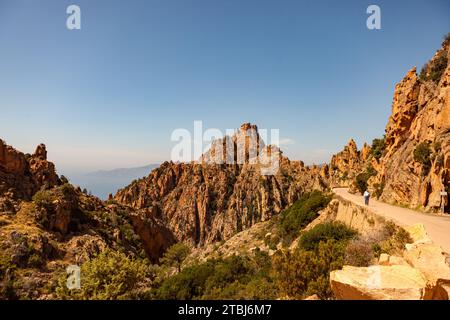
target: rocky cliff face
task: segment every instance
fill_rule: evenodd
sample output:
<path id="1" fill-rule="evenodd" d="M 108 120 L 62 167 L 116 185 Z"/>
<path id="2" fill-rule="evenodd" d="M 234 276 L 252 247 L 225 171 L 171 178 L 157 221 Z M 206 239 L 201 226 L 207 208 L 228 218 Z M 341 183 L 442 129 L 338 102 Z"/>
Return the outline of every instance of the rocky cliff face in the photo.
<path id="1" fill-rule="evenodd" d="M 434 210 L 438 209 L 441 203 L 440 191 L 450 186 L 450 64 L 447 63 L 441 76 L 434 80 L 427 80 L 423 74 L 421 78 L 417 76 L 415 68 L 411 69 L 400 83 L 396 85 L 392 109 L 392 113 L 386 128 L 386 138 L 385 153 L 379 162 L 379 173 L 376 179 L 384 182 L 385 186 L 381 198 L 386 201 L 393 201 L 413 206 L 421 206 Z M 430 151 L 428 163 L 418 162 L 413 155 L 419 144 L 427 145 Z M 447 42 L 427 65 L 432 66 L 436 64 L 439 57 L 444 57 L 447 62 L 450 57 L 450 47 Z"/>
<path id="2" fill-rule="evenodd" d="M 293 203 L 304 191 L 315 189 L 325 189 L 327 185 L 325 178 L 324 168 L 315 167 L 306 167 L 300 162 L 293 162 L 283 156 L 280 150 L 267 147 L 261 149 L 279 153 L 279 171 L 274 175 L 261 175 L 261 165 L 252 159 L 262 141 L 257 134 L 251 133 L 250 138 L 244 134 L 247 129 L 256 130 L 256 126 L 244 124 L 234 136 L 217 141 L 214 145 L 225 146 L 225 141 L 231 141 L 231 149 L 246 155 L 242 164 L 237 161 L 237 153 L 221 153 L 230 158 L 231 163 L 215 164 L 209 161 L 220 153 L 213 153 L 216 148 L 204 155 L 199 163 L 178 163 L 166 162 L 148 176 L 117 192 L 115 199 L 118 203 L 130 206 L 135 209 L 147 209 L 171 231 L 175 239 L 197 245 L 202 245 L 226 239 L 258 222 L 267 220 L 279 213 L 288 205 Z M 253 146 L 251 141 L 258 144 Z"/>
<path id="3" fill-rule="evenodd" d="M 431 211 L 439 210 L 441 203 L 440 191 L 445 190 L 450 191 L 450 63 L 450 46 L 447 38 L 441 48 L 424 68 L 423 72 L 418 77 L 416 68 L 412 68 L 395 88 L 391 114 L 386 127 L 383 151 L 380 157 L 374 157 L 369 146 L 365 145 L 359 153 L 352 139 L 343 151 L 332 157 L 331 164 L 332 172 L 330 181 L 333 185 L 352 186 L 353 178 L 370 165 L 376 171 L 376 175 L 370 178 L 368 182 L 370 190 L 374 193 L 379 193 L 383 201 L 407 205 L 414 208 L 421 207 Z M 446 211 L 449 212 L 448 201 Z M 421 148 L 421 153 L 415 150 Z"/>

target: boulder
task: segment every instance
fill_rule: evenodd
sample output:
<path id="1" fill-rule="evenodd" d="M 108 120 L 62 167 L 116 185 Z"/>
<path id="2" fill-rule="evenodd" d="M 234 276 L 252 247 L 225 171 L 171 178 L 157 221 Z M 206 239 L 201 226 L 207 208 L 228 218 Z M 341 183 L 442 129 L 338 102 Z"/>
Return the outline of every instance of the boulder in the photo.
<path id="1" fill-rule="evenodd" d="M 418 223 L 411 226 L 406 227 L 404 228 L 410 235 L 413 241 L 413 243 L 431 243 L 432 241 L 428 234 L 427 233 L 423 224 L 422 223 Z"/>
<path id="2" fill-rule="evenodd" d="M 412 266 L 423 273 L 427 280 L 428 284 L 433 290 L 433 299 L 449 299 L 448 290 L 450 283 L 450 268 L 446 261 L 446 256 L 439 245 L 419 243 L 408 246 L 408 248 L 404 255 L 405 260 Z"/>
<path id="3" fill-rule="evenodd" d="M 380 255 L 379 260 L 379 265 L 389 266 L 396 265 L 409 265 L 407 261 L 404 258 L 396 256 L 392 256 L 384 253 Z"/>
<path id="4" fill-rule="evenodd" d="M 343 270 L 338 270 L 331 272 L 330 277 L 331 287 L 337 299 L 350 300 L 411 300 L 430 299 L 431 293 L 427 286 L 427 280 L 423 274 L 418 270 L 410 266 L 402 265 L 394 265 L 390 266 L 380 266 L 360 267 L 344 266 Z"/>
<path id="5" fill-rule="evenodd" d="M 103 252 L 107 249 L 107 245 L 105 241 L 100 237 L 96 235 L 92 235 L 84 234 L 86 235 L 76 236 L 72 237 L 66 246 L 66 255 L 65 259 L 71 263 L 81 264 L 95 257 L 99 254 Z"/>

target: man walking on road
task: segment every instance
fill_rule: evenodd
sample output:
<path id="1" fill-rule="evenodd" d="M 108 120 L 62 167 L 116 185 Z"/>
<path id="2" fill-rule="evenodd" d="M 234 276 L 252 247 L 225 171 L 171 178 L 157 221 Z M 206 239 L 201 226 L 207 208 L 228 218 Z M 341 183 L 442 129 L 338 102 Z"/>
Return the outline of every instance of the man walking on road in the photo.
<path id="1" fill-rule="evenodd" d="M 368 190 L 366 190 L 363 195 L 364 197 L 365 205 L 368 206 L 369 204 L 370 192 L 369 194 Z"/>

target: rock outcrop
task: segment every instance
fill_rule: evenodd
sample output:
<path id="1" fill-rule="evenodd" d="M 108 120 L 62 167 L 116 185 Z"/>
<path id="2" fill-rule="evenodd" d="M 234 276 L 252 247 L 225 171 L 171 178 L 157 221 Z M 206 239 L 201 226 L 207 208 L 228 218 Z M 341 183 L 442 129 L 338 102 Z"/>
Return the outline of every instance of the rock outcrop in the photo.
<path id="1" fill-rule="evenodd" d="M 228 239 L 236 233 L 246 229 L 258 222 L 267 220 L 279 213 L 287 206 L 293 203 L 303 192 L 314 189 L 325 189 L 327 185 L 323 167 L 306 167 L 299 162 L 292 162 L 282 155 L 281 151 L 272 147 L 266 147 L 259 137 L 254 125 L 244 124 L 233 137 L 226 137 L 213 144 L 212 149 L 203 156 L 200 162 L 188 163 L 179 163 L 165 162 L 157 169 L 153 170 L 149 176 L 133 183 L 127 187 L 118 191 L 114 198 L 119 203 L 138 210 L 145 209 L 150 211 L 172 232 L 174 239 L 200 246 L 214 242 Z M 262 152 L 278 152 L 279 170 L 273 175 L 262 175 L 261 164 L 252 157 L 260 154 L 252 151 L 261 148 Z M 214 152 L 214 145 L 225 146 L 227 141 L 231 141 L 232 149 L 245 155 L 242 162 L 236 161 L 237 157 L 236 152 L 229 155 L 231 163 L 216 164 L 211 160 L 219 154 Z M 250 138 L 245 135 L 248 128 L 251 132 Z M 252 141 L 258 145 L 253 146 Z"/>
<path id="2" fill-rule="evenodd" d="M 392 300 L 448 300 L 450 292 L 450 266 L 447 262 L 446 257 L 441 248 L 431 242 L 423 226 L 419 224 L 408 228 L 411 237 L 415 242 L 411 244 L 407 244 L 402 257 L 382 254 L 379 259 L 379 264 L 368 267 L 357 267 L 345 266 L 342 270 L 331 271 L 330 282 L 333 292 L 338 299 L 373 300 L 385 299 Z"/>
<path id="3" fill-rule="evenodd" d="M 366 143 L 361 150 L 358 150 L 355 142 L 352 138 L 342 151 L 332 156 L 330 163 L 330 170 L 328 177 L 329 184 L 333 187 L 339 186 L 344 187 L 349 187 L 353 191 L 357 191 L 353 185 L 356 175 L 362 171 L 370 155 L 371 148 Z"/>
<path id="4" fill-rule="evenodd" d="M 10 201 L 15 200 L 29 200 L 40 188 L 50 188 L 59 184 L 60 181 L 56 173 L 54 164 L 48 161 L 46 147 L 42 144 L 37 147 L 35 153 L 31 155 L 27 155 L 7 145 L 4 141 L 0 139 L 0 199 L 0 207 L 9 199 Z"/>
<path id="5" fill-rule="evenodd" d="M 450 64 L 448 64 L 440 80 L 436 83 L 419 79 L 414 68 L 410 70 L 402 81 L 396 86 L 391 116 L 386 129 L 385 154 L 380 160 L 379 171 L 377 179 L 385 184 L 381 199 L 386 201 L 407 204 L 413 207 L 421 206 L 433 210 L 438 210 L 441 204 L 440 192 L 450 186 L 449 172 L 450 168 L 450 155 L 448 146 L 450 142 Z M 414 151 L 421 142 L 428 145 L 431 155 L 427 163 L 419 163 L 414 157 Z M 444 54 L 450 58 L 450 50 L 448 45 L 438 51 L 437 55 Z"/>
<path id="6" fill-rule="evenodd" d="M 364 160 L 357 148 L 355 141 L 351 139 L 342 151 L 332 156 L 330 164 L 333 170 L 337 170 L 343 173 L 345 172 L 352 173 L 356 172 L 360 169 L 362 161 Z M 364 157 L 367 157 L 366 153 L 366 149 L 364 149 Z"/>
<path id="7" fill-rule="evenodd" d="M 343 270 L 333 271 L 330 275 L 331 288 L 337 299 L 346 300 L 419 300 L 430 297 L 430 293 L 427 289 L 427 281 L 420 271 L 409 266 L 401 265 L 386 266 L 378 265 L 379 266 L 361 267 L 344 266 Z"/>
<path id="8" fill-rule="evenodd" d="M 161 220 L 156 217 L 153 212 L 144 209 L 136 212 L 131 212 L 129 216 L 134 229 L 136 233 L 140 238 L 144 249 L 147 255 L 152 262 L 157 263 L 167 249 L 176 242 L 173 235 L 169 229 L 163 224 Z"/>
<path id="9" fill-rule="evenodd" d="M 392 105 L 392 112 L 385 129 L 385 136 L 380 153 L 376 158 L 372 153 L 370 147 L 365 145 L 359 153 L 352 139 L 343 151 L 332 157 L 331 164 L 330 184 L 334 185 L 349 186 L 351 190 L 356 191 L 354 185 L 354 178 L 370 166 L 376 173 L 368 179 L 369 190 L 386 202 L 406 205 L 413 208 L 420 207 L 428 211 L 439 211 L 444 200 L 445 212 L 450 212 L 450 208 L 448 198 L 442 198 L 440 193 L 444 190 L 450 193 L 450 62 L 450 42 L 446 40 L 418 77 L 415 67 L 408 71 L 404 78 L 396 85 Z M 418 156 L 413 155 L 420 144 L 422 148 L 422 154 Z"/>

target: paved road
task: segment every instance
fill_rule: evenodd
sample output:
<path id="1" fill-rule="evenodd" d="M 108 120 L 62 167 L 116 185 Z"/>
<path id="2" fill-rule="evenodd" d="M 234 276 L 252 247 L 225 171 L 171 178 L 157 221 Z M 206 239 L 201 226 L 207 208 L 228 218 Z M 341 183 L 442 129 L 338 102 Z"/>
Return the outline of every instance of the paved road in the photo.
<path id="1" fill-rule="evenodd" d="M 412 210 L 391 205 L 378 201 L 374 199 L 370 199 L 369 208 L 375 213 L 379 215 L 392 220 L 402 227 L 409 226 L 418 223 L 422 223 L 431 239 L 443 248 L 445 252 L 450 253 L 450 216 L 441 216 L 419 212 Z M 350 194 L 346 188 L 334 188 L 333 192 L 347 200 L 359 205 L 364 206 L 363 196 Z"/>

